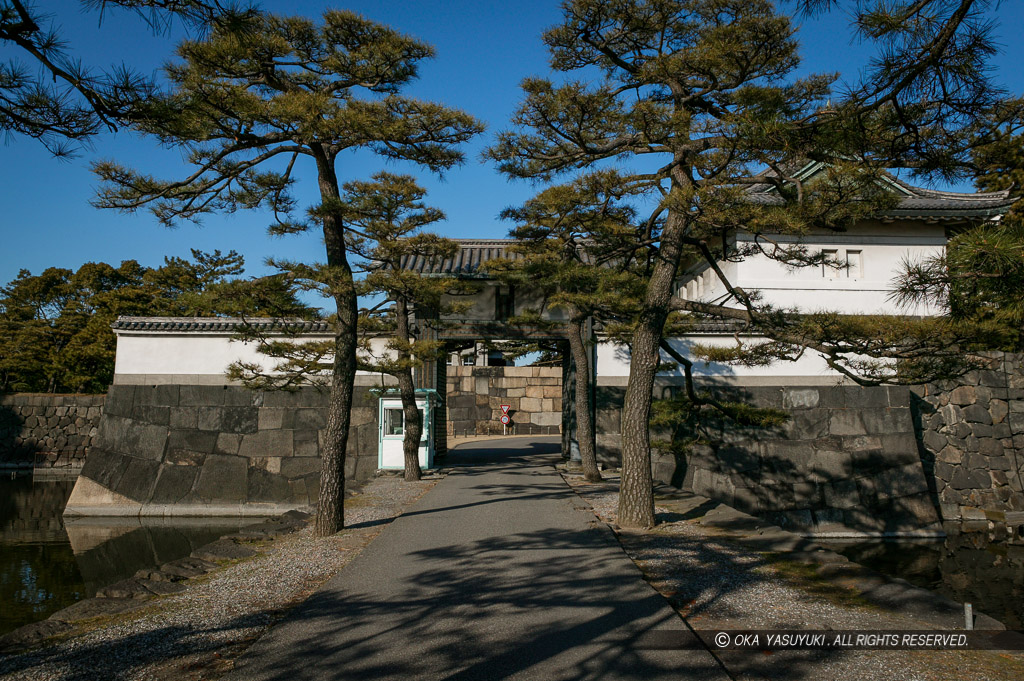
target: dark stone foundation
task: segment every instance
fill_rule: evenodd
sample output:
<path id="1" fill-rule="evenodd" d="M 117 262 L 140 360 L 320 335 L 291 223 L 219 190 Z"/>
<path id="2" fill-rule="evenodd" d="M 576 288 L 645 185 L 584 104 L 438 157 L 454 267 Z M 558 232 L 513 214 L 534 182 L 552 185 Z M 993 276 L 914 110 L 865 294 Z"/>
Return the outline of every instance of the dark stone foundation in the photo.
<path id="1" fill-rule="evenodd" d="M 153 385 L 113 385 L 108 392 L 99 431 L 66 510 L 68 515 L 260 515 L 294 508 L 307 509 L 317 502 L 323 427 L 326 423 L 327 394 L 310 387 L 293 392 L 256 392 L 237 386 Z M 368 479 L 377 468 L 378 403 L 369 386 L 356 386 L 346 464 L 346 478 L 355 481 Z"/>
<path id="2" fill-rule="evenodd" d="M 719 400 L 735 400 L 785 411 L 791 417 L 783 426 L 768 428 L 741 427 L 715 414 L 706 414 L 698 424 L 687 425 L 670 432 L 652 432 L 652 441 L 664 443 L 651 454 L 655 479 L 725 503 L 793 530 L 823 533 L 904 534 L 939 531 L 939 517 L 919 455 L 910 405 L 908 388 L 736 386 L 706 386 Z M 598 388 L 597 417 L 598 446 L 603 460 L 618 461 L 621 443 L 619 416 L 625 388 L 607 387 Z M 659 396 L 668 396 L 675 386 L 658 386 Z M 697 441 L 682 449 L 667 445 L 693 441 Z"/>

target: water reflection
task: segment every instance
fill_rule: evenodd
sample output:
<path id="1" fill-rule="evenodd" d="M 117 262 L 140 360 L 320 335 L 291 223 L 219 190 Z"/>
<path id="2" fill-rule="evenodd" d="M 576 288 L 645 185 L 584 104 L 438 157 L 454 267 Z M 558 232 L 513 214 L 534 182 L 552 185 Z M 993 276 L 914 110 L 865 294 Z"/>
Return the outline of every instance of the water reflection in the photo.
<path id="1" fill-rule="evenodd" d="M 888 575 L 905 579 L 914 584 L 940 593 L 957 602 L 971 602 L 976 609 L 1001 621 L 1010 629 L 1024 629 L 1024 545 L 1018 542 L 994 539 L 984 532 L 962 533 L 948 527 L 946 540 L 914 541 L 886 541 L 876 540 L 852 543 L 829 543 L 828 546 L 851 560 Z"/>
<path id="2" fill-rule="evenodd" d="M 93 596 L 99 588 L 134 575 L 139 569 L 151 567 L 188 555 L 197 547 L 259 519 L 186 519 L 88 518 L 69 520 L 66 524 L 61 514 L 75 480 L 24 476 L 0 480 L 0 635 L 27 623 L 44 619 L 54 612 L 84 598 Z"/>

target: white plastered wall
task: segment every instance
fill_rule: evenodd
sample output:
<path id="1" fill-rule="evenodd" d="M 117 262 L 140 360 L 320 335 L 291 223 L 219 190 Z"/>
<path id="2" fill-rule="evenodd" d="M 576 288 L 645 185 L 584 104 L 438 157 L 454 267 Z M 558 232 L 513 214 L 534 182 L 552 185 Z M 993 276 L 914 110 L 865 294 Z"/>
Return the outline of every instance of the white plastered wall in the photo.
<path id="1" fill-rule="evenodd" d="M 848 270 L 823 267 L 789 267 L 764 255 L 752 255 L 739 262 L 725 262 L 720 265 L 731 283 L 750 292 L 759 291 L 763 302 L 786 308 L 797 308 L 804 312 L 831 311 L 847 314 L 897 314 L 928 315 L 937 313 L 937 308 L 925 305 L 903 309 L 890 299 L 894 278 L 900 274 L 906 261 L 918 261 L 942 254 L 947 242 L 943 225 L 909 221 L 895 223 L 867 222 L 841 233 L 818 233 L 799 239 L 812 252 L 828 249 L 842 262 L 849 256 L 854 266 Z M 691 300 L 714 302 L 724 299 L 726 290 L 712 270 L 706 270 L 681 287 L 680 294 Z M 742 233 L 737 236 L 738 246 L 750 245 L 754 240 L 752 235 Z M 781 244 L 790 245 L 798 242 L 797 237 L 774 237 Z M 771 244 L 762 242 L 765 249 L 771 249 Z"/>
<path id="2" fill-rule="evenodd" d="M 223 384 L 228 382 L 224 374 L 230 364 L 236 361 L 258 364 L 268 370 L 272 368 L 275 360 L 257 352 L 257 343 L 234 340 L 230 334 L 193 332 L 189 333 L 135 332 L 118 331 L 114 383 L 155 383 L 163 382 L 213 384 Z M 371 351 L 376 355 L 388 352 L 386 339 L 371 339 Z M 376 373 L 359 371 L 359 375 L 377 377 Z"/>
<path id="3" fill-rule="evenodd" d="M 797 361 L 779 361 L 770 366 L 747 367 L 718 363 L 709 363 L 694 357 L 691 348 L 697 344 L 720 347 L 734 346 L 737 340 L 731 335 L 702 335 L 669 339 L 669 343 L 678 352 L 694 362 L 693 373 L 696 379 L 707 379 L 725 383 L 750 384 L 799 384 L 822 385 L 843 383 L 843 377 L 829 368 L 820 354 L 808 349 Z M 603 340 L 596 345 L 598 385 L 624 385 L 630 369 L 630 347 Z M 681 369 L 658 374 L 659 380 L 671 382 L 682 381 L 683 373 Z M 761 342 L 765 338 L 745 337 L 741 339 L 745 344 Z M 661 357 L 664 362 L 675 362 L 663 351 Z"/>

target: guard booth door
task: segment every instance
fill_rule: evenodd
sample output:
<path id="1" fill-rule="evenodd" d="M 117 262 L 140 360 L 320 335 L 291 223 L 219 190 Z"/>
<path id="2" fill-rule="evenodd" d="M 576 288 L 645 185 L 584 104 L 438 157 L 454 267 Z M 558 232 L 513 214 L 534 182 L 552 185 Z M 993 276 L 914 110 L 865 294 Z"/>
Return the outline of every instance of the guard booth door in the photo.
<path id="1" fill-rule="evenodd" d="M 378 465 L 379 469 L 404 469 L 404 453 L 403 449 L 405 429 L 404 414 L 401 399 L 382 396 L 380 400 L 379 422 L 380 428 Z M 419 455 L 420 466 L 425 469 L 433 467 L 433 445 L 430 400 L 425 396 L 417 399 L 417 406 L 423 418 L 423 431 L 420 438 Z"/>

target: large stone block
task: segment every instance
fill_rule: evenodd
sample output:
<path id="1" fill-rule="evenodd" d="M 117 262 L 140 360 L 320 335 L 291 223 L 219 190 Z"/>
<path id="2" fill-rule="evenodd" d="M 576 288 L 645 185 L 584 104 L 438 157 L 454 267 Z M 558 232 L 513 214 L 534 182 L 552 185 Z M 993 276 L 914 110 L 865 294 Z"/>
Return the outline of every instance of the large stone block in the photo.
<path id="1" fill-rule="evenodd" d="M 894 408 L 909 408 L 911 405 L 911 392 L 907 386 L 889 386 L 885 388 L 888 398 L 888 406 Z"/>
<path id="2" fill-rule="evenodd" d="M 280 457 L 290 457 L 293 453 L 293 437 L 291 431 L 281 430 L 270 430 L 266 431 L 259 431 L 255 433 L 243 434 L 241 443 L 239 447 L 239 453 L 240 457 L 252 458 L 273 456 Z"/>
<path id="3" fill-rule="evenodd" d="M 289 479 L 301 478 L 309 474 L 319 474 L 322 467 L 322 460 L 317 457 L 311 457 L 295 456 L 297 457 L 282 458 L 280 464 L 280 474 Z M 354 459 L 356 457 L 347 457 L 347 462 Z M 354 467 L 352 472 L 354 475 Z"/>
<path id="4" fill-rule="evenodd" d="M 963 407 L 977 403 L 977 392 L 975 387 L 970 385 L 962 385 L 951 391 L 948 396 L 949 403 Z"/>
<path id="5" fill-rule="evenodd" d="M 319 456 L 319 451 L 317 431 L 293 431 L 293 450 L 292 455 L 295 457 L 315 457 Z"/>
<path id="6" fill-rule="evenodd" d="M 748 442 L 747 446 L 734 445 L 721 447 L 716 450 L 695 447 L 691 450 L 689 460 L 695 463 L 700 461 L 704 465 L 709 465 L 716 462 L 724 471 L 743 472 L 757 471 L 761 465 L 761 457 L 759 449 Z"/>
<path id="7" fill-rule="evenodd" d="M 947 441 L 945 437 L 932 430 L 929 430 L 924 432 L 922 439 L 923 444 L 930 452 L 938 452 L 947 446 Z"/>
<path id="8" fill-rule="evenodd" d="M 913 433 L 897 433 L 878 435 L 882 450 L 893 464 L 902 465 L 920 462 L 920 454 L 917 441 Z"/>
<path id="9" fill-rule="evenodd" d="M 198 467 L 163 464 L 159 468 L 155 485 L 150 501 L 157 504 L 170 504 L 177 503 L 185 499 L 191 491 L 200 470 Z"/>
<path id="10" fill-rule="evenodd" d="M 815 450 L 808 467 L 808 477 L 811 481 L 820 482 L 832 482 L 847 478 L 853 474 L 853 467 L 852 458 L 849 452 L 833 450 Z"/>
<path id="11" fill-rule="evenodd" d="M 231 455 L 238 455 L 242 436 L 241 434 L 233 433 L 218 433 L 214 449 L 214 454 Z"/>
<path id="12" fill-rule="evenodd" d="M 913 433 L 913 426 L 909 409 L 878 408 L 880 409 L 865 409 L 861 410 L 862 421 L 868 433 L 886 434 L 903 433 Z"/>
<path id="13" fill-rule="evenodd" d="M 531 415 L 531 421 L 534 425 L 551 427 L 561 425 L 561 412 L 546 411 L 544 412 L 536 412 Z"/>
<path id="14" fill-rule="evenodd" d="M 964 419 L 969 423 L 985 424 L 992 425 L 992 417 L 988 410 L 980 404 L 973 404 L 963 408 Z"/>
<path id="15" fill-rule="evenodd" d="M 117 481 L 114 491 L 135 501 L 145 503 L 150 499 L 156 480 L 160 464 L 156 461 L 131 457 L 126 457 L 127 463 L 124 472 Z"/>
<path id="16" fill-rule="evenodd" d="M 224 404 L 227 386 L 180 385 L 179 390 L 179 404 L 182 406 L 194 406 L 198 407 L 211 406 L 223 406 Z"/>
<path id="17" fill-rule="evenodd" d="M 326 414 L 325 410 L 312 408 L 304 408 L 296 411 L 295 416 L 295 423 L 294 427 L 297 429 L 305 429 L 318 430 L 326 426 Z"/>
<path id="18" fill-rule="evenodd" d="M 126 457 L 103 447 L 93 447 L 90 451 L 82 470 L 81 475 L 90 479 L 109 489 L 115 488 L 127 465 Z"/>
<path id="19" fill-rule="evenodd" d="M 822 485 L 822 494 L 825 505 L 831 508 L 840 509 L 852 509 L 860 506 L 861 502 L 859 493 L 856 483 L 852 480 L 838 480 L 834 482 Z"/>
<path id="20" fill-rule="evenodd" d="M 281 476 L 255 467 L 249 467 L 248 474 L 246 500 L 251 503 L 255 502 L 272 503 L 286 503 L 296 501 L 292 498 L 291 489 L 288 480 Z"/>
<path id="21" fill-rule="evenodd" d="M 248 463 L 244 458 L 232 456 L 210 455 L 206 459 L 202 467 L 195 489 L 196 494 L 204 500 L 213 503 L 219 502 L 236 503 L 246 500 Z"/>
<path id="22" fill-rule="evenodd" d="M 962 461 L 965 454 L 963 450 L 952 445 L 947 445 L 940 450 L 935 457 L 937 461 L 949 464 L 960 464 Z"/>
<path id="23" fill-rule="evenodd" d="M 372 407 L 360 407 L 352 409 L 350 419 L 350 425 L 354 427 L 369 424 L 376 424 L 378 416 L 378 408 L 376 404 Z M 326 410 L 324 413 L 326 419 Z"/>
<path id="24" fill-rule="evenodd" d="M 132 412 L 132 419 L 151 424 L 165 426 L 169 426 L 169 420 L 170 408 L 166 407 L 151 405 L 136 405 Z M 66 426 L 66 423 L 62 423 L 61 426 Z"/>
<path id="25" fill-rule="evenodd" d="M 135 390 L 136 386 L 126 385 L 115 385 L 110 387 L 104 406 L 105 413 L 112 415 L 126 417 L 130 415 L 134 402 Z"/>
<path id="26" fill-rule="evenodd" d="M 525 397 L 520 399 L 520 404 L 519 406 L 520 410 L 528 412 L 539 412 L 543 410 L 542 399 L 528 398 Z"/>
<path id="27" fill-rule="evenodd" d="M 242 434 L 255 433 L 258 428 L 258 409 L 255 407 L 242 407 L 235 406 L 231 407 L 224 407 L 222 413 L 222 431 Z"/>
<path id="28" fill-rule="evenodd" d="M 792 413 L 789 420 L 783 427 L 786 436 L 792 439 L 812 440 L 829 434 L 830 418 L 829 410 L 823 409 L 800 409 Z"/>
<path id="29" fill-rule="evenodd" d="M 262 391 L 256 391 L 240 386 L 229 386 L 224 391 L 224 396 L 223 405 L 229 407 L 257 407 L 261 405 L 264 399 Z"/>
<path id="30" fill-rule="evenodd" d="M 829 432 L 834 435 L 845 436 L 850 436 L 865 435 L 868 433 L 862 420 L 862 414 L 861 410 L 855 409 L 833 409 L 829 411 Z"/>
<path id="31" fill-rule="evenodd" d="M 145 424 L 140 427 L 138 436 L 136 453 L 139 456 L 159 461 L 163 457 L 168 438 L 169 429 L 166 426 Z"/>
<path id="32" fill-rule="evenodd" d="M 274 430 L 293 427 L 295 410 L 277 407 L 260 407 L 257 411 L 257 426 L 258 430 Z"/>
<path id="33" fill-rule="evenodd" d="M 218 434 L 214 432 L 191 430 L 172 430 L 167 440 L 167 447 L 168 451 L 177 450 L 184 450 L 208 454 L 212 453 L 216 445 Z"/>
<path id="34" fill-rule="evenodd" d="M 196 428 L 200 430 L 209 431 L 221 431 L 224 412 L 224 407 L 220 406 L 214 407 L 197 407 L 197 423 Z"/>
<path id="35" fill-rule="evenodd" d="M 787 409 L 803 409 L 819 407 L 820 395 L 818 390 L 814 388 L 798 389 L 786 389 L 783 394 L 783 407 Z"/>
<path id="36" fill-rule="evenodd" d="M 169 420 L 169 427 L 173 429 L 198 429 L 199 408 L 195 407 L 178 407 L 170 409 Z"/>
<path id="37" fill-rule="evenodd" d="M 854 470 L 857 475 L 873 474 L 892 465 L 891 459 L 882 450 L 851 450 L 851 460 Z"/>

